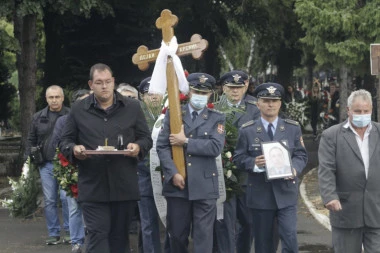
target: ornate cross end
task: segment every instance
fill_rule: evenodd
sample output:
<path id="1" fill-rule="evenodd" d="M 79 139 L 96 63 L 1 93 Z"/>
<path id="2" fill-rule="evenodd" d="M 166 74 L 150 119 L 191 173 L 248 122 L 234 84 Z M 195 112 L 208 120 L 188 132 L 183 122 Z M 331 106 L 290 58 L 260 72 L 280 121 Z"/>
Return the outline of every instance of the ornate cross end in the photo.
<path id="1" fill-rule="evenodd" d="M 198 60 L 199 59 L 202 57 L 203 53 L 208 47 L 208 41 L 204 39 L 202 39 L 202 36 L 198 34 L 194 34 L 191 38 L 190 43 L 196 43 L 197 47 L 196 50 L 192 51 L 192 53 L 191 53 L 193 58 Z"/>
<path id="2" fill-rule="evenodd" d="M 161 16 L 156 20 L 156 26 L 157 28 L 162 30 L 162 33 L 164 42 L 168 43 L 174 35 L 174 31 L 173 28 L 178 22 L 178 18 L 175 14 L 174 16 L 171 11 L 167 9 L 166 9 L 161 12 Z"/>
<path id="3" fill-rule="evenodd" d="M 136 53 L 133 55 L 132 60 L 133 63 L 138 66 L 139 69 L 143 71 L 147 70 L 149 66 L 149 62 L 150 62 L 154 61 L 157 57 L 159 50 L 154 50 L 148 51 L 148 47 L 147 47 L 143 45 L 138 48 Z"/>

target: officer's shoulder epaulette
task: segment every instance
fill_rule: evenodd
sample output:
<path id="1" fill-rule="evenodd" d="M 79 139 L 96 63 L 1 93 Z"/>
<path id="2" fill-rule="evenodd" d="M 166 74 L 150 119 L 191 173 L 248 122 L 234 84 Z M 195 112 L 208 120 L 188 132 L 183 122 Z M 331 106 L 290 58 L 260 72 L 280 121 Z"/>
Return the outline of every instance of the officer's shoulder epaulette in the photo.
<path id="1" fill-rule="evenodd" d="M 297 125 L 298 127 L 299 123 L 299 122 L 289 119 L 287 119 L 283 120 L 287 123 L 294 125 Z"/>
<path id="2" fill-rule="evenodd" d="M 253 120 L 249 121 L 245 123 L 241 126 L 241 128 L 245 128 L 246 127 L 254 124 L 255 122 L 256 121 Z"/>
<path id="3" fill-rule="evenodd" d="M 209 111 L 214 112 L 219 114 L 223 114 L 224 113 L 220 111 L 213 108 L 208 108 Z"/>
<path id="4" fill-rule="evenodd" d="M 251 100 L 246 100 L 247 103 L 255 105 L 257 104 L 257 101 Z"/>

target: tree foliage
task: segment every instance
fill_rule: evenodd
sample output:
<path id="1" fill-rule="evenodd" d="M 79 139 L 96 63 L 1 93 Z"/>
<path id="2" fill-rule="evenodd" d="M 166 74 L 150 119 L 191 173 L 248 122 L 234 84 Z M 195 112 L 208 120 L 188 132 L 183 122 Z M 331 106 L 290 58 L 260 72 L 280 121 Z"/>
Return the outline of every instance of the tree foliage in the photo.
<path id="1" fill-rule="evenodd" d="M 304 43 L 312 47 L 315 58 L 319 65 L 326 65 L 339 66 L 343 63 L 351 67 L 358 67 L 364 63 L 367 67 L 369 60 L 369 44 L 379 40 L 380 30 L 380 14 L 378 10 L 380 7 L 380 1 L 368 1 L 348 0 L 344 1 L 334 0 L 329 1 L 311 0 L 296 0 L 295 11 L 299 17 L 299 21 L 305 31 L 305 36 L 300 40 Z"/>
<path id="2" fill-rule="evenodd" d="M 111 12 L 112 8 L 107 2 L 100 0 L 3 0 L 0 6 L 0 18 L 5 18 L 8 20 L 13 20 L 15 37 L 18 43 L 18 49 L 16 53 L 16 64 L 18 72 L 20 103 L 21 133 L 22 131 L 21 147 L 20 158 L 24 150 L 29 128 L 33 114 L 35 111 L 35 104 L 37 77 L 37 30 L 36 28 L 38 19 L 43 17 L 46 12 L 53 12 L 61 14 L 68 12 L 78 15 L 82 15 L 86 17 L 90 16 L 93 10 L 97 11 L 102 15 Z M 14 174 L 18 174 L 19 171 Z"/>

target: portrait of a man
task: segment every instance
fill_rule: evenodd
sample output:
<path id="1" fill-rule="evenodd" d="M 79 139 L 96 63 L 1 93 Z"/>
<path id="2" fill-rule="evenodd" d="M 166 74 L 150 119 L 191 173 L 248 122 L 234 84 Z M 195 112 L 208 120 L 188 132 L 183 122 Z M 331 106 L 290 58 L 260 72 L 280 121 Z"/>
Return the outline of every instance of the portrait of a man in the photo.
<path id="1" fill-rule="evenodd" d="M 263 144 L 263 149 L 266 160 L 266 165 L 267 175 L 268 179 L 273 179 L 289 177 L 293 176 L 289 156 L 287 150 L 278 142 L 270 142 L 272 143 Z"/>

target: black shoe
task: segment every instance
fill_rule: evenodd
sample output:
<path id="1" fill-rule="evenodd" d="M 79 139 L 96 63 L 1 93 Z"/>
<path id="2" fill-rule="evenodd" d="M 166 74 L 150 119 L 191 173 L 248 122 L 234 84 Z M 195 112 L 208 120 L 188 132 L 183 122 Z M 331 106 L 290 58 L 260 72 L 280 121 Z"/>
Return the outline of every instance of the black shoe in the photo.
<path id="1" fill-rule="evenodd" d="M 46 245 L 56 245 L 60 243 L 60 237 L 58 236 L 50 236 L 46 241 Z"/>

